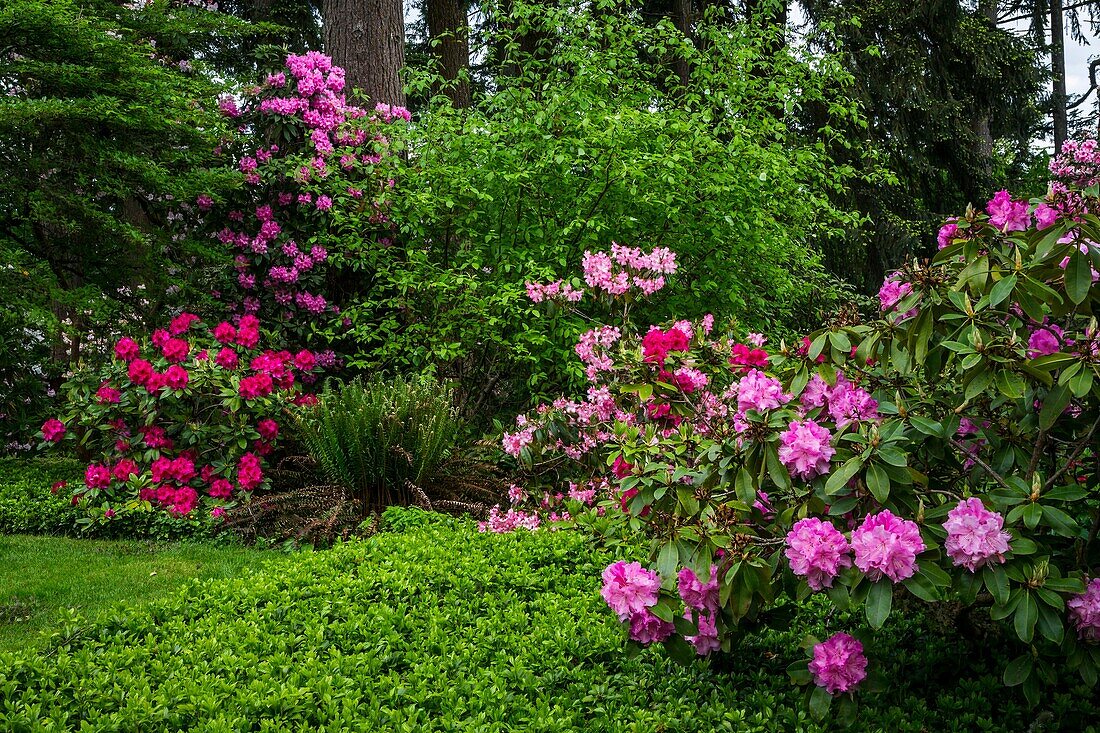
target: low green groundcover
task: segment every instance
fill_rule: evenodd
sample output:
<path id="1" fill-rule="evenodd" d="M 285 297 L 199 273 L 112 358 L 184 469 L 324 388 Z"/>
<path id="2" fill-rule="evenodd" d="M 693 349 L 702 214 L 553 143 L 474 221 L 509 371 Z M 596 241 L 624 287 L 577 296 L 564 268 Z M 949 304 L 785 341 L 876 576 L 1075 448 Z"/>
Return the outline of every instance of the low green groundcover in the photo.
<path id="1" fill-rule="evenodd" d="M 783 669 L 802 654 L 797 646 L 803 635 L 859 623 L 840 614 L 828 619 L 818 604 L 803 605 L 788 631 L 754 634 L 729 658 L 679 667 L 651 649 L 632 659 L 623 654 L 624 632 L 599 598 L 599 574 L 610 557 L 576 532 L 480 536 L 470 524 L 390 511 L 391 531 L 322 552 L 297 554 L 273 560 L 246 577 L 196 584 L 169 600 L 96 623 L 72 621 L 40 650 L 0 657 L 0 730 L 251 731 L 808 731 L 829 729 L 811 722 L 800 692 L 789 684 Z M 886 662 L 893 688 L 864 700 L 856 727 L 868 731 L 1001 731 L 1094 730 L 1100 709 L 1084 691 L 1067 689 L 1045 694 L 1040 710 L 1028 711 L 1014 691 L 1004 691 L 998 678 L 1003 660 L 985 650 L 998 648 L 997 640 L 968 638 L 919 613 L 895 614 L 870 653 Z"/>

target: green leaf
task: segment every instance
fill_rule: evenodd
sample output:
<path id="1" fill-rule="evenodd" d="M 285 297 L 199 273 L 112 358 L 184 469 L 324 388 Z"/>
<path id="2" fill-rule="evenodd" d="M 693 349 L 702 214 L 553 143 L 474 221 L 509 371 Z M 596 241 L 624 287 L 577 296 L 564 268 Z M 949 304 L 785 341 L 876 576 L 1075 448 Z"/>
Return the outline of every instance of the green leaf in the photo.
<path id="1" fill-rule="evenodd" d="M 823 687 L 815 687 L 810 695 L 809 704 L 810 713 L 815 720 L 823 720 L 828 713 L 833 699 Z"/>
<path id="2" fill-rule="evenodd" d="M 1010 592 L 1008 578 L 1001 566 L 995 568 L 987 565 L 983 570 L 982 575 L 985 585 L 998 604 L 1003 605 L 1008 602 Z"/>
<path id="3" fill-rule="evenodd" d="M 841 492 L 847 485 L 848 482 L 853 478 L 863 465 L 863 459 L 858 456 L 855 456 L 847 461 L 839 468 L 831 474 L 825 485 L 825 491 L 827 495 L 834 495 Z"/>
<path id="4" fill-rule="evenodd" d="M 886 472 L 881 466 L 876 463 L 869 464 L 868 470 L 865 476 L 868 487 L 875 499 L 881 504 L 886 504 L 890 491 L 890 479 Z"/>
<path id="5" fill-rule="evenodd" d="M 933 437 L 942 437 L 942 427 L 938 422 L 922 417 L 911 415 L 909 417 L 910 423 L 920 432 Z"/>
<path id="6" fill-rule="evenodd" d="M 1092 272 L 1091 263 L 1086 253 L 1075 248 L 1066 267 L 1064 278 L 1067 295 L 1074 304 L 1081 304 L 1088 296 L 1092 283 Z"/>
<path id="7" fill-rule="evenodd" d="M 877 630 L 881 628 L 890 614 L 893 594 L 893 587 L 891 582 L 884 579 L 872 584 L 866 602 L 865 612 L 868 622 L 873 629 Z"/>
<path id="8" fill-rule="evenodd" d="M 1014 627 L 1019 638 L 1026 643 L 1030 643 L 1034 636 L 1035 627 L 1038 617 L 1038 607 L 1035 599 L 1030 591 L 1024 591 L 1023 597 L 1016 607 L 1014 618 Z"/>
<path id="9" fill-rule="evenodd" d="M 1045 504 L 1042 508 L 1043 521 L 1054 529 L 1057 534 L 1068 537 L 1077 537 L 1080 533 L 1080 529 L 1077 523 L 1070 515 L 1063 511 L 1054 507 Z"/>
<path id="10" fill-rule="evenodd" d="M 1067 385 L 1059 385 L 1049 391 L 1043 403 L 1039 418 L 1040 427 L 1045 430 L 1050 428 L 1062 415 L 1070 401 L 1072 395 Z"/>
<path id="11" fill-rule="evenodd" d="M 1007 277 L 1002 279 L 990 290 L 989 297 L 989 302 L 991 306 L 997 306 L 1008 297 L 1011 295 L 1012 291 L 1016 286 L 1017 278 L 1015 274 L 1012 274 Z"/>
<path id="12" fill-rule="evenodd" d="M 1003 676 L 1003 681 L 1006 686 L 1012 687 L 1023 683 L 1031 673 L 1033 665 L 1033 658 L 1030 653 L 1025 653 L 1015 659 L 1006 666 Z"/>
<path id="13" fill-rule="evenodd" d="M 939 600 L 939 594 L 935 586 L 925 575 L 917 574 L 903 581 L 903 585 L 912 593 L 919 598 L 928 602 L 935 602 Z"/>

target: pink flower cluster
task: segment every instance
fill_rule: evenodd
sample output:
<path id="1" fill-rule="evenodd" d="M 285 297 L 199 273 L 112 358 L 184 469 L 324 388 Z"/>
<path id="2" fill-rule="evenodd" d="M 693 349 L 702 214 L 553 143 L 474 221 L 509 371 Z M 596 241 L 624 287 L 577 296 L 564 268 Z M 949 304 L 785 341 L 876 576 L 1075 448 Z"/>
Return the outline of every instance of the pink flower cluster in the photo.
<path id="1" fill-rule="evenodd" d="M 499 506 L 495 506 L 490 510 L 487 521 L 478 522 L 478 531 L 483 533 L 487 532 L 496 533 L 509 533 L 521 529 L 533 531 L 539 528 L 541 521 L 537 514 L 524 512 L 511 508 L 502 513 Z"/>
<path id="2" fill-rule="evenodd" d="M 782 384 L 779 380 L 769 376 L 760 371 L 753 369 L 746 374 L 735 386 L 738 412 L 744 413 L 750 410 L 761 412 L 780 407 L 791 399 L 791 395 L 784 393 Z"/>
<path id="3" fill-rule="evenodd" d="M 1049 168 L 1051 174 L 1062 182 L 1075 188 L 1087 188 L 1100 183 L 1100 148 L 1094 139 L 1082 141 L 1069 140 L 1063 143 L 1061 153 L 1050 161 Z"/>
<path id="4" fill-rule="evenodd" d="M 916 556 L 926 549 L 916 523 L 896 516 L 887 509 L 878 513 L 864 517 L 862 524 L 852 532 L 851 544 L 855 557 L 855 565 L 873 582 L 881 579 L 884 575 L 896 583 L 913 576 L 917 570 Z"/>
<path id="5" fill-rule="evenodd" d="M 811 420 L 797 421 L 791 422 L 787 430 L 780 435 L 781 444 L 778 450 L 779 459 L 788 470 L 792 477 L 807 480 L 829 472 L 831 458 L 836 453 L 831 444 L 832 434 L 828 429 Z"/>
<path id="6" fill-rule="evenodd" d="M 785 553 L 795 574 L 805 578 L 810 588 L 817 591 L 830 587 L 841 569 L 852 566 L 851 549 L 843 534 L 830 523 L 815 517 L 808 517 L 796 522 L 785 538 L 787 546 Z"/>
<path id="7" fill-rule="evenodd" d="M 1003 232 L 1023 231 L 1031 227 L 1031 218 L 1027 201 L 1014 202 L 1011 196 L 1007 190 L 1001 190 L 987 204 L 987 212 L 990 217 L 990 224 Z"/>
<path id="8" fill-rule="evenodd" d="M 698 634 L 685 636 L 685 640 L 692 644 L 701 657 L 721 648 L 717 625 L 719 602 L 719 593 L 716 567 L 712 565 L 710 571 L 710 579 L 705 582 L 699 579 L 695 572 L 689 568 L 683 568 L 679 571 L 677 589 L 685 605 L 684 618 L 691 621 L 693 616 L 698 630 Z"/>
<path id="9" fill-rule="evenodd" d="M 613 366 L 613 361 L 607 353 L 608 349 L 620 340 L 621 334 L 618 328 L 607 326 L 603 326 L 584 332 L 573 349 L 585 365 L 586 376 L 591 381 L 595 381 L 600 372 L 611 370 Z"/>
<path id="10" fill-rule="evenodd" d="M 1092 641 L 1100 641 L 1100 577 L 1091 580 L 1086 587 L 1085 592 L 1074 596 L 1067 601 L 1069 617 L 1077 630 L 1080 638 Z"/>
<path id="11" fill-rule="evenodd" d="M 868 661 L 863 652 L 862 643 L 848 634 L 842 632 L 833 635 L 827 640 L 813 646 L 812 658 L 808 665 L 817 685 L 826 689 L 829 694 L 834 695 L 851 691 L 866 678 L 866 669 Z"/>
<path id="12" fill-rule="evenodd" d="M 690 335 L 681 328 L 674 326 L 665 331 L 656 327 L 651 328 L 642 340 L 643 354 L 644 361 L 662 366 L 671 351 L 685 352 L 690 346 Z"/>
<path id="13" fill-rule="evenodd" d="M 842 373 L 837 376 L 837 382 L 830 387 L 820 375 L 814 374 L 800 396 L 800 401 L 806 411 L 823 406 L 840 430 L 854 422 L 876 422 L 880 419 L 877 401 L 866 391 L 852 383 Z"/>
<path id="14" fill-rule="evenodd" d="M 582 263 L 585 281 L 590 287 L 613 296 L 624 294 L 633 287 L 649 296 L 666 285 L 665 275 L 674 273 L 677 268 L 675 253 L 666 248 L 656 248 L 648 253 L 636 248 L 628 248 L 613 243 L 610 253 L 585 251 Z"/>
<path id="15" fill-rule="evenodd" d="M 583 298 L 584 290 L 575 288 L 569 283 L 563 280 L 559 280 L 546 284 L 542 284 L 535 282 L 526 282 L 527 296 L 535 303 L 540 303 L 546 300 L 562 299 L 567 302 L 578 302 Z"/>
<path id="16" fill-rule="evenodd" d="M 973 573 L 985 565 L 994 562 L 1004 563 L 1004 553 L 1009 552 L 1010 535 L 1003 529 L 1004 519 L 1001 514 L 987 510 L 979 499 L 971 498 L 962 501 L 948 513 L 948 518 L 944 523 L 944 528 L 947 532 L 945 547 L 954 564 L 965 567 Z"/>
<path id="17" fill-rule="evenodd" d="M 671 635 L 674 629 L 672 624 L 660 619 L 648 609 L 657 603 L 661 581 L 657 574 L 643 567 L 637 562 L 620 561 L 610 565 L 603 571 L 601 595 L 610 608 L 614 611 L 621 621 L 630 623 L 630 638 L 644 644 L 663 641 Z"/>

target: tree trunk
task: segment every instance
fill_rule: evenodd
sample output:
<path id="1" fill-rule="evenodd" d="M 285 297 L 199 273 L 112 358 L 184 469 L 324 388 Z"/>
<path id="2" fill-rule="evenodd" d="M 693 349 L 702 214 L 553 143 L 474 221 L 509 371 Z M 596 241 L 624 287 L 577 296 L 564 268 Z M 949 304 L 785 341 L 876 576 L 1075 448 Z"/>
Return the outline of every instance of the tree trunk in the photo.
<path id="1" fill-rule="evenodd" d="M 469 83 L 465 73 L 469 67 L 468 19 L 464 0 L 425 0 L 425 15 L 433 53 L 441 64 L 443 78 L 447 83 L 442 91 L 449 97 L 456 108 L 465 108 L 471 105 L 471 93 Z"/>
<path id="2" fill-rule="evenodd" d="M 405 105 L 405 96 L 400 76 L 405 60 L 404 12 L 402 0 L 323 0 L 324 32 L 325 46 L 334 63 L 345 68 L 348 91 L 359 90 L 362 102 Z"/>
<path id="3" fill-rule="evenodd" d="M 989 114 L 987 109 L 975 110 L 975 118 L 972 123 L 971 128 L 977 140 L 977 154 L 981 171 L 987 178 L 992 177 L 993 143 Z M 980 13 L 988 20 L 992 28 L 997 28 L 998 8 L 998 0 L 979 0 L 978 8 Z"/>
<path id="4" fill-rule="evenodd" d="M 1052 103 L 1054 145 L 1056 154 L 1060 153 L 1063 145 L 1068 137 L 1067 100 L 1065 73 L 1064 34 L 1064 24 L 1062 0 L 1051 0 L 1050 11 L 1051 39 Z"/>

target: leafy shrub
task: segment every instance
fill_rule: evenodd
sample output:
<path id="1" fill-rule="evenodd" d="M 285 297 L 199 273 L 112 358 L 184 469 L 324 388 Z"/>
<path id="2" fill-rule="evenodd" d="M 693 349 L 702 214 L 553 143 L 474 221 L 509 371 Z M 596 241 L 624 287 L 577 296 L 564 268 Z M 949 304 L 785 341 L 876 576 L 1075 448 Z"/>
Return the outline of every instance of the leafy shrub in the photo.
<path id="1" fill-rule="evenodd" d="M 430 524 L 340 545 L 332 550 L 272 560 L 249 576 L 193 586 L 174 599 L 133 612 L 123 608 L 101 624 L 69 617 L 43 648 L 0 657 L 0 728 L 7 730 L 71 729 L 100 730 L 472 730 L 610 731 L 653 730 L 820 731 L 830 729 L 812 721 L 798 694 L 781 680 L 783 668 L 802 654 L 798 646 L 807 630 L 820 634 L 832 625 L 847 627 L 851 613 L 829 614 L 818 598 L 791 610 L 789 626 L 749 633 L 720 670 L 702 660 L 680 668 L 650 651 L 629 659 L 619 652 L 625 634 L 605 612 L 595 575 L 613 557 L 598 551 L 580 534 L 539 532 L 522 536 L 479 535 L 469 523 L 455 527 Z M 1026 730 L 1036 717 L 1002 695 L 995 672 L 1001 659 L 995 645 L 944 635 L 941 619 L 914 614 L 880 635 L 881 653 L 898 683 L 869 697 L 860 730 L 900 732 Z M 1045 699 L 1044 713 L 1069 730 L 1095 731 L 1096 700 L 1068 686 Z"/>
<path id="2" fill-rule="evenodd" d="M 126 336 L 115 345 L 115 359 L 100 369 L 87 369 L 76 373 L 65 386 L 68 409 L 62 420 L 51 418 L 41 428 L 45 444 L 71 441 L 94 457 L 85 472 L 84 487 L 74 494 L 88 514 L 83 523 L 112 521 L 119 515 L 161 507 L 174 516 L 187 517 L 200 505 L 215 518 L 259 488 L 267 487 L 263 457 L 274 451 L 281 427 L 276 419 L 301 400 L 300 381 L 312 380 L 318 363 L 313 353 L 261 350 L 260 322 L 253 316 L 242 316 L 235 327 L 225 321 L 208 330 L 194 314 L 184 313 L 173 319 L 167 330 L 155 331 L 149 344 L 143 346 Z"/>
<path id="3" fill-rule="evenodd" d="M 319 395 L 316 406 L 297 415 L 296 424 L 302 441 L 329 481 L 346 490 L 359 504 L 364 514 L 372 509 L 428 501 L 460 457 L 456 452 L 463 425 L 456 414 L 453 391 L 429 375 L 404 378 L 356 380 L 335 388 L 329 383 Z"/>
<path id="4" fill-rule="evenodd" d="M 947 224 L 940 233 L 941 251 L 931 263 L 914 264 L 888 278 L 879 295 L 883 317 L 864 326 L 836 322 L 794 346 L 767 352 L 758 333 L 738 342 L 713 332 L 713 319 L 682 321 L 640 332 L 603 326 L 584 334 L 577 349 L 592 382 L 586 398 L 543 407 L 505 436 L 505 448 L 516 457 L 548 463 L 567 458 L 617 483 L 622 505 L 651 536 L 653 568 L 618 563 L 604 571 L 604 595 L 638 643 L 661 642 L 681 660 L 729 647 L 746 626 L 767 622 L 775 605 L 820 591 L 841 609 L 862 608 L 873 630 L 886 624 L 895 596 L 983 605 L 1023 643 L 1002 678 L 1035 704 L 1042 688 L 1069 673 L 1093 687 L 1100 677 L 1100 510 L 1095 438 L 1100 420 L 1100 331 L 1097 320 L 1100 225 L 1095 187 L 1080 189 L 1076 180 L 1054 182 L 1048 199 L 1030 204 L 1001 191 L 986 207 Z M 845 715 L 854 715 L 850 693 L 869 675 L 860 642 L 836 635 L 816 648 L 808 704 L 819 715 L 839 696 Z M 791 678 L 810 683 L 804 661 Z"/>
<path id="5" fill-rule="evenodd" d="M 87 516 L 85 511 L 72 501 L 70 486 L 79 485 L 84 466 L 74 459 L 11 459 L 0 459 L 0 534 L 37 534 L 87 537 L 168 540 L 191 538 L 214 539 L 216 528 L 209 523 L 193 518 L 174 517 L 164 512 L 149 511 L 124 514 L 107 523 L 82 523 Z"/>

